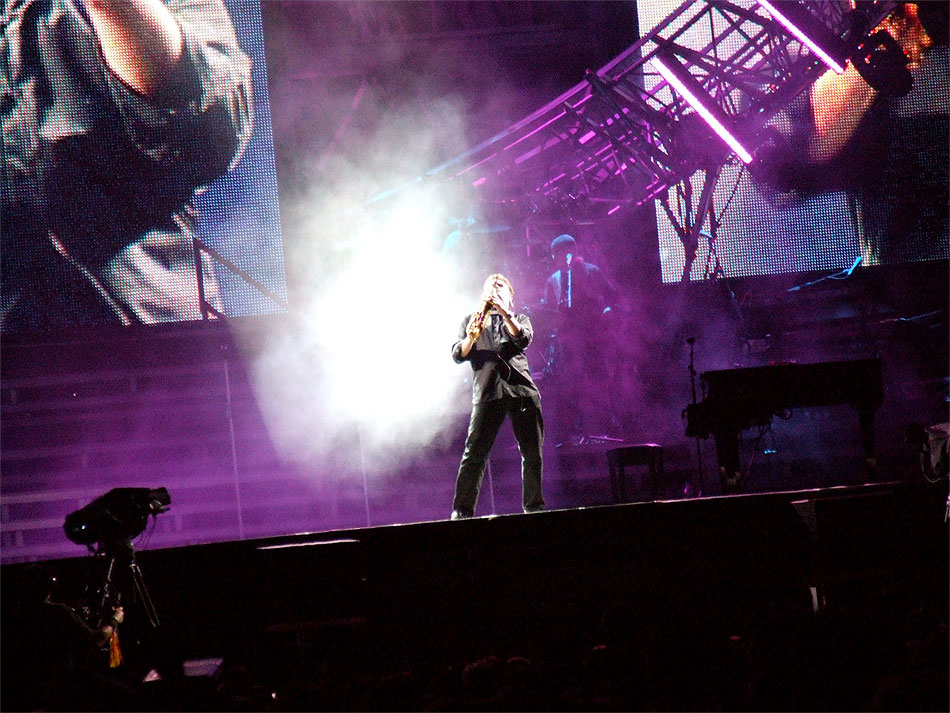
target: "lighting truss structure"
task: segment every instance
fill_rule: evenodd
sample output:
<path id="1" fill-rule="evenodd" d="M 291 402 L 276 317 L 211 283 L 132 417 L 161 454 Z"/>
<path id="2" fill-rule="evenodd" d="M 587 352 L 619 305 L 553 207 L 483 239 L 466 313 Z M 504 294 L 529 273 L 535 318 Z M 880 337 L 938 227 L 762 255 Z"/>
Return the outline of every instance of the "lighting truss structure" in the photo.
<path id="1" fill-rule="evenodd" d="M 713 190 L 724 165 L 737 159 L 734 150 L 708 127 L 710 113 L 750 156 L 765 142 L 768 122 L 827 70 L 826 63 L 755 0 L 687 0 L 645 36 L 597 72 L 588 70 L 583 81 L 529 116 L 467 152 L 429 171 L 424 179 L 465 182 L 495 203 L 529 202 L 535 205 L 583 197 L 603 215 L 658 199 L 690 253 L 701 234 L 713 240 L 718 223 L 712 203 Z M 806 12 L 812 26 L 825 28 L 824 41 L 832 40 L 839 56 L 845 57 L 899 3 L 867 0 L 853 8 L 850 0 L 802 0 L 794 4 L 799 17 Z M 708 111 L 702 114 L 659 73 L 657 61 L 668 65 Z M 701 170 L 703 176 L 697 197 L 690 179 Z M 674 196 L 677 210 L 670 209 L 669 197 Z"/>

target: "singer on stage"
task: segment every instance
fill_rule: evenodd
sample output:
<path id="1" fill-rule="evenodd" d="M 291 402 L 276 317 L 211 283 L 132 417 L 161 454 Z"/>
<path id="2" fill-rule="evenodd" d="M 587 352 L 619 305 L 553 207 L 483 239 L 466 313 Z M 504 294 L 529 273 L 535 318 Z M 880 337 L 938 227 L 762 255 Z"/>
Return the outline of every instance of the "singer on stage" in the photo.
<path id="1" fill-rule="evenodd" d="M 466 442 L 458 473 L 451 519 L 473 517 L 487 461 L 497 434 L 506 415 L 510 415 L 513 429 L 522 457 L 523 509 L 526 513 L 544 510 L 542 493 L 542 447 L 544 430 L 539 391 L 531 376 L 525 352 L 533 337 L 533 328 L 527 315 L 513 313 L 513 285 L 502 274 L 492 274 L 485 280 L 480 309 L 465 318 L 460 326 L 459 337 L 452 348 L 453 359 L 458 363 L 468 360 L 473 370 L 473 405 Z"/>

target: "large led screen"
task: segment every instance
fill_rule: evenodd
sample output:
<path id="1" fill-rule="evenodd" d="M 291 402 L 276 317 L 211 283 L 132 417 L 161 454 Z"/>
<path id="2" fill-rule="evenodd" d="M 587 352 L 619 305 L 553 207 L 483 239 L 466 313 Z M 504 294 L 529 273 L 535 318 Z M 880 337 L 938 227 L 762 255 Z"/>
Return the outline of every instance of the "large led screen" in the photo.
<path id="1" fill-rule="evenodd" d="M 713 241 L 705 230 L 693 263 L 687 266 L 684 248 L 664 210 L 656 209 L 663 282 L 830 270 L 950 258 L 948 234 L 948 110 L 950 106 L 947 3 L 904 4 L 878 27 L 888 32 L 907 57 L 913 85 L 907 94 L 895 97 L 871 88 L 851 65 L 841 77 L 829 71 L 771 121 L 777 148 L 760 154 L 750 170 L 736 163 L 725 167 L 715 189 L 713 204 L 722 221 Z M 639 4 L 641 32 L 643 36 L 681 4 L 676 0 L 656 0 Z M 693 196 L 700 196 L 703 175 L 692 178 Z M 694 32 L 696 50 L 710 32 Z M 753 0 L 742 0 L 736 4 L 755 9 Z M 671 206 L 676 210 L 676 196 L 671 192 Z"/>
<path id="2" fill-rule="evenodd" d="M 2 125 L 2 294 L 0 330 L 7 335 L 95 325 L 155 323 L 278 312 L 286 308 L 286 286 L 259 0 L 170 0 L 157 8 L 148 33 L 123 32 L 109 12 L 76 0 L 4 2 L 0 41 L 0 121 Z"/>

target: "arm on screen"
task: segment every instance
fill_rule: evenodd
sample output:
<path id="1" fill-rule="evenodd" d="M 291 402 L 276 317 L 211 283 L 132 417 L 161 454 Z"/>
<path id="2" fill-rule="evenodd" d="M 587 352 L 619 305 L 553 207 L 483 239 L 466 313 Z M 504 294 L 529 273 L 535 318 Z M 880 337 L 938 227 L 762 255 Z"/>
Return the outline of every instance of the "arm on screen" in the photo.
<path id="1" fill-rule="evenodd" d="M 104 58 L 116 76 L 136 91 L 144 95 L 150 95 L 174 69 L 181 57 L 183 50 L 183 34 L 175 18 L 161 0 L 86 0 L 85 6 L 103 51 Z"/>
<path id="2" fill-rule="evenodd" d="M 811 102 L 813 125 L 813 132 L 808 145 L 808 157 L 811 162 L 820 164 L 829 162 L 838 155 L 850 139 L 877 96 L 878 92 L 865 82 L 853 65 L 849 64 L 843 74 L 838 75 L 829 69 L 813 86 Z"/>
<path id="3" fill-rule="evenodd" d="M 249 141 L 253 128 L 253 105 L 250 60 L 237 41 L 234 24 L 222 0 L 136 0 L 85 0 L 85 8 L 101 51 L 93 72 L 103 71 L 109 95 L 122 119 L 122 125 L 132 143 L 151 160 L 180 176 L 194 187 L 208 184 L 236 163 Z"/>
<path id="4" fill-rule="evenodd" d="M 810 161 L 821 164 L 829 162 L 841 152 L 878 96 L 878 92 L 868 84 L 850 62 L 844 73 L 838 75 L 829 70 L 813 85 L 811 97 L 813 128 L 813 134 L 808 146 L 808 157 Z M 908 59 L 908 69 L 914 69 L 919 66 L 925 52 L 933 43 L 919 19 L 917 5 L 909 2 L 879 24 L 878 29 L 886 30 L 897 42 Z"/>

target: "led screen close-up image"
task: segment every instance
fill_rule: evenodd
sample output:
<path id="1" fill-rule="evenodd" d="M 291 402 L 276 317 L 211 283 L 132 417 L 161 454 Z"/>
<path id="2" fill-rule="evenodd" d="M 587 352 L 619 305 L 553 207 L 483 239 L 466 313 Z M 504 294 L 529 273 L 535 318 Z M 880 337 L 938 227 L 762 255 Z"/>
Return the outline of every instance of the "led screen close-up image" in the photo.
<path id="1" fill-rule="evenodd" d="M 945 196 L 948 190 L 948 111 L 950 95 L 946 4 L 926 2 L 903 5 L 874 29 L 894 39 L 875 48 L 876 74 L 866 75 L 850 63 L 841 75 L 829 69 L 773 118 L 753 162 L 747 165 L 737 160 L 723 168 L 711 200 L 717 223 L 714 237 L 706 223 L 696 254 L 687 265 L 686 250 L 666 212 L 657 210 L 661 264 L 664 282 L 852 268 L 946 259 L 950 254 Z M 647 32 L 680 4 L 674 0 L 645 4 L 640 13 L 641 32 Z M 701 51 L 702 33 L 692 32 L 685 43 Z M 691 182 L 694 197 L 701 195 L 703 175 L 696 175 Z M 681 191 L 671 194 L 674 216 L 684 199 Z M 739 56 L 744 47 L 737 41 L 725 49 Z M 908 73 L 906 80 L 898 79 L 904 67 Z M 754 10 L 756 2 L 739 3 Z"/>
<path id="2" fill-rule="evenodd" d="M 4 1 L 0 52 L 0 87 L 3 146 L 2 181 L 2 332 L 8 334 L 39 332 L 67 327 L 168 322 L 279 312 L 287 305 L 260 7 L 256 0 L 210 0 L 162 5 L 159 31 L 127 34 L 117 31 L 115 7 L 65 0 L 42 2 Z"/>

